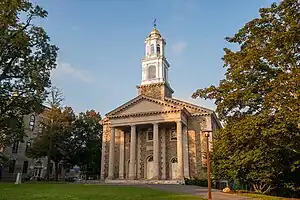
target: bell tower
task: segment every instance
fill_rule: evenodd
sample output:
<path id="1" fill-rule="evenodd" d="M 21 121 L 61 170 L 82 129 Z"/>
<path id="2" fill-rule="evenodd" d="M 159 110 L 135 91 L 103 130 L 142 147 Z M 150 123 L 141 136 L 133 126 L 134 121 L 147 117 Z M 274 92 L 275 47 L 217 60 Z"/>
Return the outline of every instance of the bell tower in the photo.
<path id="1" fill-rule="evenodd" d="M 141 60 L 142 70 L 142 77 L 141 84 L 142 85 L 138 86 L 139 91 L 138 93 L 153 97 L 155 98 L 164 99 L 164 97 L 171 97 L 173 92 L 169 85 L 168 80 L 168 71 L 170 66 L 165 56 L 165 47 L 166 43 L 164 39 L 156 28 L 156 21 L 155 19 L 153 29 L 148 36 L 145 41 L 145 57 Z"/>
<path id="2" fill-rule="evenodd" d="M 150 34 L 148 36 L 145 41 L 145 56 L 141 63 L 142 65 L 142 78 L 141 85 L 144 85 L 153 83 L 168 82 L 168 74 L 169 64 L 165 57 L 165 47 L 166 43 L 164 39 L 162 37 L 160 33 L 156 28 L 156 23 L 154 23 L 154 27 Z"/>

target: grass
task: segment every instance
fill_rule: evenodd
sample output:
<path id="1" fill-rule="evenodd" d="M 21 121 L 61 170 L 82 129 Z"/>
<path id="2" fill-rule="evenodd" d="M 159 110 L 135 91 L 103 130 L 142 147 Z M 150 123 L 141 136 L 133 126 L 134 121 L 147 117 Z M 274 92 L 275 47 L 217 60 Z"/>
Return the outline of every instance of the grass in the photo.
<path id="1" fill-rule="evenodd" d="M 240 196 L 244 196 L 255 199 L 266 200 L 280 200 L 284 198 L 281 197 L 271 196 L 258 194 L 250 193 L 236 193 Z"/>
<path id="2" fill-rule="evenodd" d="M 154 200 L 204 200 L 204 199 L 194 196 L 175 194 L 170 193 L 158 190 L 147 188 L 124 186 L 93 185 L 57 184 L 30 184 L 30 183 L 18 185 L 11 184 L 5 183 L 0 183 L 0 199 L 3 200 L 107 200 L 105 199 L 112 200 Z"/>

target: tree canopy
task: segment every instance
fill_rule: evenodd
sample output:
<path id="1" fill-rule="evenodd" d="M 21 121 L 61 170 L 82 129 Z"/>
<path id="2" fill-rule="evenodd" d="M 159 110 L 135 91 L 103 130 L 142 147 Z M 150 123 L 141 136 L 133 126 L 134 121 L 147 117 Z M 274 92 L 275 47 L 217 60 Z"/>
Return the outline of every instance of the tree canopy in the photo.
<path id="1" fill-rule="evenodd" d="M 300 6 L 297 0 L 285 0 L 278 5 L 274 2 L 270 7 L 259 9 L 260 17 L 254 19 L 245 24 L 233 37 L 227 37 L 226 41 L 240 46 L 239 50 L 233 51 L 227 48 L 224 49 L 225 54 L 223 58 L 226 71 L 225 78 L 220 81 L 219 85 L 197 90 L 192 96 L 196 98 L 214 99 L 217 106 L 216 111 L 219 117 L 225 124 L 225 128 L 217 134 L 213 157 L 214 163 L 214 170 L 216 177 L 232 180 L 238 180 L 243 183 L 251 184 L 256 191 L 261 192 L 281 191 L 292 193 L 300 190 L 300 79 Z"/>
<path id="2" fill-rule="evenodd" d="M 55 87 L 53 87 L 50 92 L 50 95 L 47 102 L 51 107 L 43 110 L 40 121 L 41 129 L 37 136 L 34 140 L 33 144 L 28 151 L 28 155 L 33 158 L 37 158 L 48 157 L 47 175 L 49 179 L 51 159 L 55 163 L 56 181 L 58 178 L 58 165 L 60 161 L 64 160 L 68 153 L 67 144 L 68 138 L 71 138 L 72 123 L 75 117 L 74 113 L 71 107 L 62 108 L 61 104 L 63 100 L 63 95 L 61 90 Z"/>
<path id="3" fill-rule="evenodd" d="M 22 126 L 23 116 L 36 111 L 41 107 L 42 103 L 45 99 L 46 93 L 46 89 L 50 87 L 50 71 L 55 68 L 58 48 L 54 45 L 50 43 L 50 39 L 45 30 L 41 27 L 34 25 L 33 20 L 40 18 L 46 18 L 48 13 L 38 5 L 34 5 L 27 0 L 1 0 L 0 5 L 0 93 L 0 143 L 8 143 L 15 139 L 22 138 Z"/>
<path id="4" fill-rule="evenodd" d="M 84 113 L 79 113 L 74 121 L 70 141 L 68 142 L 69 146 L 67 148 L 70 152 L 68 153 L 69 157 L 64 161 L 73 166 L 78 165 L 81 169 L 82 172 L 86 173 L 87 176 L 91 175 L 100 174 L 100 163 L 102 139 L 102 125 L 98 122 L 100 122 L 101 118 L 100 114 L 93 110 L 91 110 Z"/>

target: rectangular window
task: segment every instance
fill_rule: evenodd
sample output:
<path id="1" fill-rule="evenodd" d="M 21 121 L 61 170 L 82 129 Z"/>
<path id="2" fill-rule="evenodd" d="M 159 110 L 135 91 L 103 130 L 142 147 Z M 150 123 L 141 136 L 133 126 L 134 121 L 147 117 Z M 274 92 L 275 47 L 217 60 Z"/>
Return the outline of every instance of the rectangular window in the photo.
<path id="1" fill-rule="evenodd" d="M 152 130 L 148 130 L 147 135 L 147 140 L 149 141 L 153 141 L 153 131 Z"/>
<path id="2" fill-rule="evenodd" d="M 17 153 L 18 151 L 18 149 L 19 141 L 17 141 L 13 143 L 12 149 L 12 153 Z"/>
<path id="3" fill-rule="evenodd" d="M 31 142 L 27 142 L 26 147 L 26 151 L 25 152 L 27 156 L 28 149 L 31 147 Z"/>
<path id="4" fill-rule="evenodd" d="M 170 132 L 170 140 L 175 140 L 173 141 L 177 140 L 177 133 L 175 129 L 171 129 Z"/>
<path id="5" fill-rule="evenodd" d="M 23 166 L 23 168 L 22 173 L 25 174 L 27 173 L 28 167 L 28 161 L 24 161 Z"/>
<path id="6" fill-rule="evenodd" d="M 9 173 L 14 173 L 15 166 L 16 160 L 11 160 L 9 164 Z"/>

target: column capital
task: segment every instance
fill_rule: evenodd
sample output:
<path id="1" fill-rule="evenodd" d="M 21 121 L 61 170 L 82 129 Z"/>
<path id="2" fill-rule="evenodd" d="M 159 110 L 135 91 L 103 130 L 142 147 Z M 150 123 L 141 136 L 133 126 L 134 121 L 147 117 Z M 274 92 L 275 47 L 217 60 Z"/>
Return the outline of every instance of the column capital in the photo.
<path id="1" fill-rule="evenodd" d="M 112 128 L 116 128 L 117 126 L 113 124 L 109 124 L 109 127 Z"/>
<path id="2" fill-rule="evenodd" d="M 178 123 L 182 124 L 182 120 L 177 120 L 175 121 L 177 125 L 178 124 L 180 124 Z"/>

